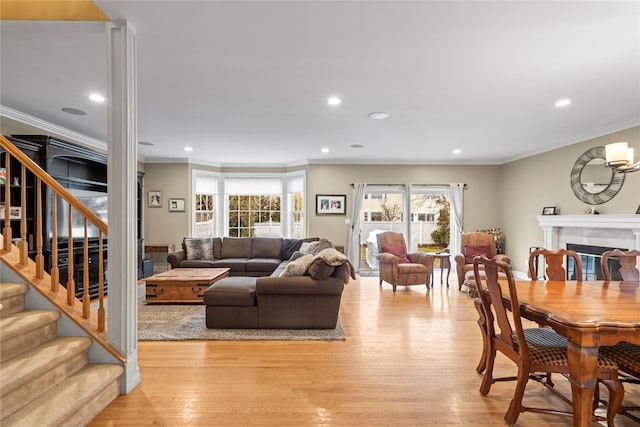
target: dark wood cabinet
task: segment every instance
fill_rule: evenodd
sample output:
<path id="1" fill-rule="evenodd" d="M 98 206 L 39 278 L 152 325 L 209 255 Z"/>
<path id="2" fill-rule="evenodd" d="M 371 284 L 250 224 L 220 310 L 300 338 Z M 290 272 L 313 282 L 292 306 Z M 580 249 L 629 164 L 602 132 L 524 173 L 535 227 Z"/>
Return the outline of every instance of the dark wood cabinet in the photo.
<path id="1" fill-rule="evenodd" d="M 58 182 L 67 189 L 106 223 L 107 217 L 107 155 L 88 148 L 47 136 L 37 135 L 12 135 L 9 139 Z M 84 288 L 84 273 L 85 263 L 83 245 L 84 236 L 83 219 L 72 210 L 70 222 L 68 206 L 62 199 L 58 198 L 57 205 L 58 259 L 53 261 L 51 240 L 52 226 L 52 191 L 46 191 L 42 196 L 44 230 L 43 253 L 45 260 L 45 268 L 48 272 L 56 261 L 60 271 L 60 281 L 64 286 L 68 280 L 69 250 L 71 245 L 74 269 L 73 274 L 76 296 L 82 296 Z M 97 229 L 90 227 L 87 233 L 89 244 L 89 252 L 86 265 L 89 265 L 89 293 L 92 298 L 97 296 L 99 248 L 99 240 Z M 141 211 L 142 181 L 144 173 L 139 172 L 137 178 L 137 218 L 138 278 L 142 278 L 142 232 Z M 35 218 L 36 196 L 33 189 L 27 197 L 26 218 Z M 105 275 L 107 270 L 107 238 L 103 242 L 104 269 Z M 20 167 L 13 168 L 13 163 L 10 168 L 11 177 L 20 173 Z M 33 236 L 35 224 L 28 223 L 27 232 Z M 33 188 L 35 180 L 30 173 L 32 182 L 26 182 Z M 18 234 L 13 233 L 13 237 L 19 237 L 19 224 L 16 220 Z M 34 249 L 30 243 L 29 250 Z M 105 293 L 107 285 L 105 276 Z M 71 223 L 71 233 L 68 227 Z"/>

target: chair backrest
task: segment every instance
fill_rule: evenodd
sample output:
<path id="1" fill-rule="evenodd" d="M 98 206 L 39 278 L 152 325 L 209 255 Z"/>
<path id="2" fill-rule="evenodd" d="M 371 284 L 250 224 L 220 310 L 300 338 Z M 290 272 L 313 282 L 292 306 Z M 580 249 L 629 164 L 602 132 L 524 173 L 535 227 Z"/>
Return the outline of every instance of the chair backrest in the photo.
<path id="1" fill-rule="evenodd" d="M 464 246 L 489 246 L 491 250 L 491 257 L 495 257 L 497 252 L 496 253 L 496 248 L 495 237 L 491 234 L 486 233 L 482 232 L 473 232 L 469 233 L 463 233 L 461 236 L 461 253 L 464 253 Z"/>
<path id="2" fill-rule="evenodd" d="M 474 273 L 477 287 L 478 295 L 482 302 L 487 320 L 487 331 L 489 338 L 498 340 L 514 353 L 520 353 L 525 361 L 528 356 L 528 352 L 520 316 L 520 309 L 515 282 L 511 273 L 509 265 L 497 260 L 491 260 L 482 255 L 474 259 Z M 498 279 L 498 273 L 504 273 L 507 282 L 510 302 L 508 307 L 503 297 L 503 291 Z M 508 314 L 510 308 L 512 316 Z M 480 273 L 484 270 L 484 274 Z"/>
<path id="3" fill-rule="evenodd" d="M 637 257 L 640 257 L 640 251 L 636 250 L 633 250 L 626 252 L 617 249 L 611 251 L 607 251 L 602 254 L 601 264 L 604 280 L 609 281 L 611 276 L 610 274 L 608 258 L 613 257 L 617 257 L 620 265 L 619 272 L 623 281 L 636 281 L 640 280 L 640 272 L 636 266 L 637 261 Z"/>
<path id="4" fill-rule="evenodd" d="M 378 245 L 378 249 L 379 253 L 383 253 L 383 248 L 388 247 L 403 247 L 406 253 L 406 245 L 403 234 L 395 232 L 387 231 L 376 235 Z"/>
<path id="5" fill-rule="evenodd" d="M 573 258 L 575 267 L 575 275 L 577 281 L 583 281 L 581 261 L 578 255 L 575 251 L 560 248 L 562 249 L 553 250 L 543 249 L 533 251 L 529 256 L 529 274 L 532 280 L 537 280 L 535 264 L 538 256 L 543 256 L 547 267 L 546 269 L 546 273 L 549 280 L 560 281 L 566 281 L 566 271 L 563 266 L 564 257 L 569 256 Z"/>

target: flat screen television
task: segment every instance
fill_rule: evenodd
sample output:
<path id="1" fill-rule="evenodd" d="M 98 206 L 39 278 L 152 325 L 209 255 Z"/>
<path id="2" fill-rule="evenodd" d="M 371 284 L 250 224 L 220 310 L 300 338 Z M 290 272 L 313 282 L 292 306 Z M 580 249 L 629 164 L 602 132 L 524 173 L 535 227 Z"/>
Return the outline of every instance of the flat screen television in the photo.
<path id="1" fill-rule="evenodd" d="M 108 206 L 108 193 L 80 189 L 68 188 L 67 190 L 73 195 L 98 217 L 106 223 L 108 218 L 107 212 Z M 57 233 L 59 239 L 68 239 L 69 233 L 69 204 L 59 196 L 57 196 Z M 72 209 L 71 216 L 72 239 L 84 239 L 84 217 L 74 209 Z M 98 238 L 98 228 L 88 222 L 87 225 L 87 238 Z M 49 193 L 50 201 L 53 193 Z M 52 232 L 50 232 L 49 238 L 52 238 Z M 53 221 L 50 217 L 49 221 Z M 48 228 L 52 230 L 52 226 Z"/>

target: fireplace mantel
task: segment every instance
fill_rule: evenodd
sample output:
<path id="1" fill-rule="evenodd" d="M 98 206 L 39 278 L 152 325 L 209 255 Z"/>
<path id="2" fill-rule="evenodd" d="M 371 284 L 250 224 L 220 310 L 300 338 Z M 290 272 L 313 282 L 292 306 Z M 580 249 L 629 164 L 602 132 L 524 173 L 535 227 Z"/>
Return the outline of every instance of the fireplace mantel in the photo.
<path id="1" fill-rule="evenodd" d="M 640 250 L 640 215 L 628 214 L 601 214 L 599 215 L 538 215 L 537 220 L 544 233 L 544 247 L 550 249 L 556 249 L 567 243 L 562 237 L 563 233 L 574 236 L 578 236 L 588 244 L 635 249 Z M 608 240 L 607 244 L 598 241 Z M 569 243 L 583 243 L 573 241 Z"/>

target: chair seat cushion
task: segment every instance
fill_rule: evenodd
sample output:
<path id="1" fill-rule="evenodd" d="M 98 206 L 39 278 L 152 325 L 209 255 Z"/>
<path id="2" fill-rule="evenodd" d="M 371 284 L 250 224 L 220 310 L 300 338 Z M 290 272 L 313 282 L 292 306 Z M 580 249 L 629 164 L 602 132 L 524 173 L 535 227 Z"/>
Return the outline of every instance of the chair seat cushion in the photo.
<path id="1" fill-rule="evenodd" d="M 630 370 L 637 374 L 640 374 L 640 346 L 623 341 L 613 346 L 600 347 L 600 352 L 617 363 L 624 370 Z"/>
<path id="2" fill-rule="evenodd" d="M 568 367 L 567 347 L 568 343 L 567 339 L 552 330 L 545 328 L 531 328 L 523 330 L 528 346 L 530 363 L 533 365 L 540 365 Z M 598 369 L 618 369 L 618 364 L 610 358 L 600 354 L 598 358 Z M 516 339 L 514 332 L 512 339 Z"/>
<path id="3" fill-rule="evenodd" d="M 424 273 L 428 273 L 428 268 L 424 264 L 410 263 L 403 263 L 398 265 L 398 274 L 405 274 Z"/>

